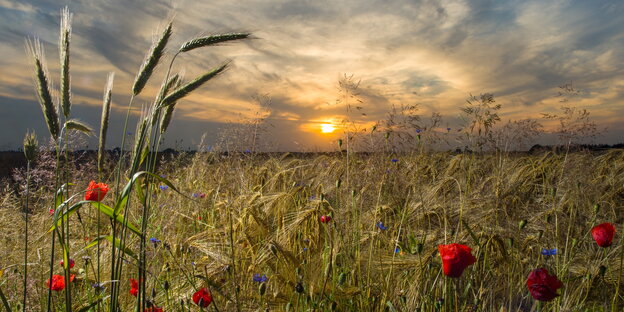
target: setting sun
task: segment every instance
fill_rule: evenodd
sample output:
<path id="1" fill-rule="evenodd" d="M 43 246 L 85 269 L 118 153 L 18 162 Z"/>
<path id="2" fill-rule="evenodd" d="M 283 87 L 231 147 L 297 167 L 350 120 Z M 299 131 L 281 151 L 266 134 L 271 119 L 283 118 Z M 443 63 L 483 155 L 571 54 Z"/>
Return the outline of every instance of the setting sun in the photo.
<path id="1" fill-rule="evenodd" d="M 321 124 L 321 132 L 324 133 L 332 133 L 337 129 L 331 124 Z"/>

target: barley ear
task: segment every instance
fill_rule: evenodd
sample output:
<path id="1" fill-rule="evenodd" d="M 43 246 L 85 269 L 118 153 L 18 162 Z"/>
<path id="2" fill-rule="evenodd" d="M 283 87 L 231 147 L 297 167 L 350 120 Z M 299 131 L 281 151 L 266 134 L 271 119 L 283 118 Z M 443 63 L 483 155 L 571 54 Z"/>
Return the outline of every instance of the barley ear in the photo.
<path id="1" fill-rule="evenodd" d="M 157 121 L 156 114 L 160 111 L 156 108 L 160 107 L 161 100 L 173 89 L 179 87 L 180 83 L 180 75 L 176 74 L 163 84 L 154 102 L 153 107 L 151 124 L 152 128 L 156 123 Z"/>
<path id="2" fill-rule="evenodd" d="M 27 161 L 32 162 L 36 159 L 38 152 L 38 143 L 36 135 L 34 131 L 33 132 L 27 131 L 27 132 L 24 138 L 23 145 L 25 156 L 27 160 Z"/>
<path id="3" fill-rule="evenodd" d="M 71 97 L 69 67 L 70 52 L 69 48 L 71 37 L 71 27 L 72 15 L 66 6 L 65 8 L 61 10 L 61 15 L 59 47 L 59 51 L 61 66 L 60 93 L 60 99 L 62 111 L 66 119 L 69 119 L 71 104 Z"/>
<path id="4" fill-rule="evenodd" d="M 38 99 L 40 105 L 48 128 L 51 135 L 54 140 L 57 140 L 60 132 L 59 119 L 57 109 L 53 102 L 51 92 L 51 83 L 45 60 L 45 55 L 39 39 L 35 39 L 32 43 L 29 39 L 26 42 L 26 49 L 32 60 L 33 61 L 34 77 Z"/>
<path id="5" fill-rule="evenodd" d="M 174 109 L 177 102 L 173 102 L 165 107 L 165 110 L 161 119 L 160 128 L 160 130 L 161 134 L 165 133 L 171 121 L 173 114 Z M 175 88 L 179 87 L 181 83 L 179 79 L 176 83 Z"/>
<path id="6" fill-rule="evenodd" d="M 228 34 L 215 35 L 197 38 L 189 41 L 183 44 L 179 51 L 180 52 L 187 52 L 197 48 L 214 45 L 225 42 L 229 41 L 238 40 L 249 38 L 250 34 L 248 33 L 232 33 Z"/>
<path id="7" fill-rule="evenodd" d="M 172 24 L 170 21 L 158 40 L 154 42 L 146 58 L 142 64 L 138 74 L 135 79 L 133 86 L 133 94 L 138 95 L 143 89 L 153 72 L 159 61 L 164 53 L 164 50 L 172 33 Z"/>
<path id="8" fill-rule="evenodd" d="M 79 120 L 75 119 L 70 119 L 65 122 L 64 126 L 66 129 L 79 131 L 87 135 L 91 135 L 93 133 L 93 129 L 87 124 Z"/>
<path id="9" fill-rule="evenodd" d="M 98 157 L 97 159 L 98 171 L 102 171 L 103 158 L 103 154 L 105 149 L 107 131 L 109 119 L 110 107 L 112 95 L 113 82 L 114 78 L 114 72 L 110 72 L 108 76 L 107 82 L 104 93 L 103 102 L 102 112 L 101 117 L 101 123 L 99 140 L 98 149 Z"/>
<path id="10" fill-rule="evenodd" d="M 202 85 L 209 80 L 215 77 L 226 69 L 228 65 L 228 62 L 198 77 L 194 80 L 188 83 L 183 86 L 178 88 L 168 95 L 163 99 L 161 105 L 157 108 L 161 108 L 172 104 L 176 102 L 184 97 Z"/>

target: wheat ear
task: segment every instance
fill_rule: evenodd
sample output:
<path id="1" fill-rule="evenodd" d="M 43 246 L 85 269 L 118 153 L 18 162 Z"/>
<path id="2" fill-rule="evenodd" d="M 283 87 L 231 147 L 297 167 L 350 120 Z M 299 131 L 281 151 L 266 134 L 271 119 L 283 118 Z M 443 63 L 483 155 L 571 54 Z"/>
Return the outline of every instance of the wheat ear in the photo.
<path id="1" fill-rule="evenodd" d="M 133 94 L 138 95 L 142 90 L 146 84 L 160 60 L 164 53 L 164 50 L 172 33 L 172 24 L 170 21 L 158 40 L 154 42 L 146 58 L 142 64 L 138 75 L 137 75 L 133 85 Z"/>
<path id="2" fill-rule="evenodd" d="M 102 171 L 103 158 L 103 154 L 105 149 L 106 141 L 107 130 L 109 121 L 109 117 L 111 101 L 112 97 L 112 92 L 114 77 L 114 72 L 110 72 L 108 76 L 107 82 L 104 93 L 103 100 L 102 112 L 101 117 L 101 123 L 99 140 L 98 149 L 98 160 L 97 158 L 98 171 Z"/>
<path id="3" fill-rule="evenodd" d="M 45 60 L 45 54 L 40 42 L 38 39 L 34 39 L 34 41 L 26 40 L 26 49 L 33 61 L 34 77 L 38 99 L 40 105 L 47 125 L 50 133 L 53 139 L 57 141 L 60 132 L 58 112 L 53 102 L 51 92 L 51 82 L 49 78 L 49 74 Z"/>
<path id="4" fill-rule="evenodd" d="M 62 111 L 66 119 L 69 119 L 71 104 L 71 97 L 69 67 L 70 52 L 71 28 L 72 15 L 69 11 L 67 7 L 61 10 L 61 14 L 59 51 L 61 66 L 60 91 L 60 99 Z"/>

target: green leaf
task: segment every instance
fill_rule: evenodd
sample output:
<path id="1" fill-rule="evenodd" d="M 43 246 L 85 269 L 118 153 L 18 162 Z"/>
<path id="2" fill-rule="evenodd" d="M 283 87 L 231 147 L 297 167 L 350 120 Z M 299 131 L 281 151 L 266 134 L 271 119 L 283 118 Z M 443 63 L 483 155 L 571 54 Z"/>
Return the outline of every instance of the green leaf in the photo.
<path id="1" fill-rule="evenodd" d="M 4 306 L 6 312 L 10 312 L 12 311 L 10 306 L 1 288 L 0 289 L 0 299 L 1 299 Z"/>
<path id="2" fill-rule="evenodd" d="M 130 257 L 136 260 L 138 260 L 135 254 L 130 250 L 126 248 L 124 244 L 121 244 L 120 240 L 118 238 L 114 238 L 110 235 L 103 235 L 93 240 L 90 244 L 85 247 L 85 249 L 88 249 L 93 247 L 97 245 L 100 241 L 104 240 L 108 241 L 112 243 L 114 247 L 123 252 Z"/>
<path id="3" fill-rule="evenodd" d="M 99 300 L 94 301 L 88 305 L 84 307 L 77 311 L 80 312 L 85 312 L 90 311 L 90 309 L 97 305 L 97 304 L 110 297 L 111 296 L 107 296 L 105 297 L 97 299 Z"/>
<path id="4" fill-rule="evenodd" d="M 65 200 L 65 194 L 67 190 L 68 186 L 72 186 L 76 185 L 73 183 L 65 183 L 57 190 L 55 198 L 55 206 L 57 210 L 60 204 L 61 205 Z"/>
<path id="5" fill-rule="evenodd" d="M 122 192 L 120 197 L 117 201 L 113 210 L 115 214 L 118 214 L 123 207 L 124 207 L 127 202 L 132 190 L 132 188 L 136 182 L 140 177 L 144 175 L 148 175 L 163 183 L 168 186 L 174 191 L 178 193 L 183 196 L 188 197 L 183 194 L 167 179 L 153 173 L 145 171 L 141 171 L 136 173 L 135 173 L 131 180 L 127 183 Z"/>
<path id="6" fill-rule="evenodd" d="M 112 208 L 100 202 L 92 201 L 80 201 L 72 206 L 68 209 L 62 213 L 60 217 L 55 218 L 56 221 L 54 225 L 50 228 L 49 232 L 53 231 L 55 228 L 68 219 L 70 215 L 74 213 L 85 204 L 89 204 L 112 219 L 113 219 L 129 229 L 133 232 L 139 236 L 143 236 L 141 232 L 135 225 L 131 223 L 126 221 L 123 215 L 114 215 Z M 60 212 L 56 211 L 55 214 Z"/>

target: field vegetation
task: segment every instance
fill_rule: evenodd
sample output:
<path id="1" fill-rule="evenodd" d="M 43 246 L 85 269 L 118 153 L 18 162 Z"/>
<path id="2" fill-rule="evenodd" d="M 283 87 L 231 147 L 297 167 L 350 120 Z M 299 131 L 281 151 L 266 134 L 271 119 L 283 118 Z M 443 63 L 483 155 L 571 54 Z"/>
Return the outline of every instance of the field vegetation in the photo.
<path id="1" fill-rule="evenodd" d="M 413 105 L 392 108 L 386 119 L 366 129 L 350 116 L 363 113 L 358 96 L 359 82 L 349 75 L 340 80 L 339 100 L 346 109 L 335 153 L 283 154 L 260 153 L 265 124 L 265 113 L 243 123 L 243 131 L 232 128 L 217 149 L 161 159 L 158 152 L 174 109 L 184 97 L 223 72 L 228 66 L 226 62 L 187 82 L 172 72 L 177 55 L 221 43 L 250 39 L 247 33 L 214 35 L 189 40 L 165 62 L 165 77 L 152 103 L 143 108 L 132 143 L 124 140 L 115 156 L 105 152 L 113 74 L 105 85 L 98 157 L 83 157 L 73 151 L 80 136 L 95 131 L 71 116 L 70 58 L 71 14 L 64 9 L 60 37 L 61 72 L 59 100 L 55 101 L 42 47 L 36 40 L 27 44 L 33 64 L 37 94 L 52 142 L 40 146 L 35 135 L 27 132 L 23 145 L 27 168 L 16 168 L 10 182 L 0 191 L 0 254 L 0 304 L 8 311 L 496 311 L 620 311 L 624 306 L 624 243 L 621 232 L 624 191 L 624 150 L 571 152 L 574 145 L 601 132 L 585 110 L 565 106 L 561 114 L 547 114 L 544 121 L 554 121 L 562 148 L 555 152 L 515 153 L 545 131 L 538 120 L 509 121 L 500 125 L 499 105 L 492 94 L 472 95 L 461 109 L 465 124 L 455 130 L 445 125 L 440 113 L 424 119 Z M 170 21 L 161 31 L 140 68 L 133 86 L 127 115 L 163 57 L 174 26 Z M 457 152 L 435 150 L 454 141 Z"/>

